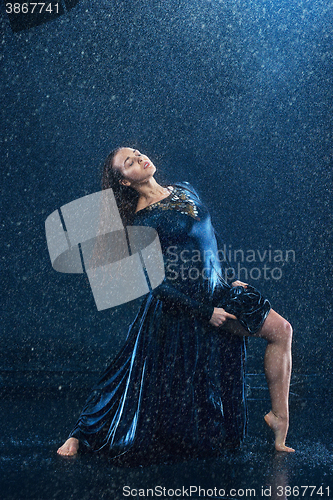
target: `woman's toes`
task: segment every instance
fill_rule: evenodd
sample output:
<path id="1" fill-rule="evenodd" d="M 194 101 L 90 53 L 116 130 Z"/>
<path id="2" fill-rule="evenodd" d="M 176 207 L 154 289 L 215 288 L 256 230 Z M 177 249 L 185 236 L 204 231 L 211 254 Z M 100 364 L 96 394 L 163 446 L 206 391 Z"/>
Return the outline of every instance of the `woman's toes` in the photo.
<path id="1" fill-rule="evenodd" d="M 284 452 L 295 452 L 295 450 L 285 445 L 281 445 L 275 444 L 275 447 L 277 451 Z"/>
<path id="2" fill-rule="evenodd" d="M 79 446 L 79 441 L 75 438 L 69 438 L 57 451 L 58 454 L 62 456 L 73 456 L 77 453 Z"/>

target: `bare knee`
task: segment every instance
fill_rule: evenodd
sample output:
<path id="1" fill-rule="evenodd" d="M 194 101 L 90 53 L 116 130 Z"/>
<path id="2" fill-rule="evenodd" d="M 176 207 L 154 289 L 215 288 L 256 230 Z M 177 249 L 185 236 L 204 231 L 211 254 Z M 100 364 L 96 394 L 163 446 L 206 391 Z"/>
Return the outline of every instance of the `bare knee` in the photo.
<path id="1" fill-rule="evenodd" d="M 284 318 L 273 311 L 272 310 L 272 314 L 268 316 L 268 317 L 264 324 L 262 329 L 258 332 L 258 336 L 266 339 L 269 343 L 273 342 L 283 344 L 288 348 L 291 346 L 293 330 L 291 324 Z"/>
<path id="2" fill-rule="evenodd" d="M 291 324 L 286 320 L 284 320 L 284 335 L 287 341 L 289 341 L 291 344 L 293 333 L 293 329 Z"/>
<path id="3" fill-rule="evenodd" d="M 284 345 L 287 349 L 290 349 L 291 347 L 292 340 L 293 330 L 291 325 L 287 320 L 283 319 L 280 324 L 278 330 L 278 334 L 276 339 L 279 343 Z"/>

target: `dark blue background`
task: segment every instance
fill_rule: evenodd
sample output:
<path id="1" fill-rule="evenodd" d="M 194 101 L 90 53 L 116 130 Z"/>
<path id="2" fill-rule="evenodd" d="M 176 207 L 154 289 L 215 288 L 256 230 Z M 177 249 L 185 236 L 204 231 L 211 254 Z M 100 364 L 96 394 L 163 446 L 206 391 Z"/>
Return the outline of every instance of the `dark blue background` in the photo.
<path id="1" fill-rule="evenodd" d="M 249 280 L 270 298 L 273 308 L 289 320 L 294 326 L 294 374 L 331 374 L 332 331 L 331 264 L 332 240 L 332 76 L 332 7 L 328 1 L 162 0 L 140 1 L 82 0 L 74 9 L 54 21 L 13 34 L 3 4 L 1 58 L 1 178 L 3 182 L 2 206 L 4 251 L 1 261 L 4 313 L 0 360 L 2 374 L 9 370 L 99 372 L 120 348 L 138 302 L 98 313 L 86 278 L 81 275 L 64 275 L 52 270 L 45 238 L 44 223 L 47 216 L 62 205 L 100 189 L 101 163 L 110 150 L 119 145 L 134 145 L 150 156 L 158 168 L 157 178 L 161 183 L 187 180 L 193 184 L 209 206 L 215 226 L 232 249 L 293 249 L 297 258 L 284 266 L 281 280 Z M 250 340 L 248 371 L 262 373 L 263 341 Z"/>

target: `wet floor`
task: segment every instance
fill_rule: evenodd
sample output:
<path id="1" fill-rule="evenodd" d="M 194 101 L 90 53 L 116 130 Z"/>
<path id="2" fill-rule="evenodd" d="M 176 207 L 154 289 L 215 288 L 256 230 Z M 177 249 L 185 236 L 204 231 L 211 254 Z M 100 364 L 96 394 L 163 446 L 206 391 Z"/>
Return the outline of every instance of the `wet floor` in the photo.
<path id="1" fill-rule="evenodd" d="M 86 391 L 52 391 L 42 394 L 30 389 L 21 395 L 12 392 L 2 395 L 0 420 L 2 430 L 0 472 L 0 498 L 4 500 L 103 499 L 144 498 L 221 498 L 226 499 L 259 498 L 286 499 L 300 498 L 307 499 L 333 499 L 333 452 L 331 404 L 326 400 L 295 401 L 291 403 L 291 426 L 287 443 L 297 449 L 295 454 L 274 453 L 271 434 L 261 419 L 268 408 L 268 401 L 249 401 L 249 423 L 248 436 L 240 449 L 226 452 L 220 458 L 187 461 L 169 465 L 164 464 L 145 467 L 126 468 L 116 467 L 103 455 L 82 454 L 69 460 L 57 457 L 56 450 L 72 426 L 85 399 Z"/>

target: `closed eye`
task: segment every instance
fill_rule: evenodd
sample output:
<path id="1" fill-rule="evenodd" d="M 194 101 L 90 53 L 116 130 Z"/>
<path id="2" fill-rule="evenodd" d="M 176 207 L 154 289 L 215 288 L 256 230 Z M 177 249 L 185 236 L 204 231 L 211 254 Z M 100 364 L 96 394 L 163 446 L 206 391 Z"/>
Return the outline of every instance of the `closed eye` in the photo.
<path id="1" fill-rule="evenodd" d="M 134 154 L 137 156 L 141 156 L 141 154 L 138 150 L 134 150 Z M 129 165 L 130 166 L 132 166 L 134 162 L 133 159 Z"/>
<path id="2" fill-rule="evenodd" d="M 140 152 L 137 150 L 133 150 L 133 153 L 137 156 L 142 156 Z M 130 160 L 130 157 L 127 157 L 124 162 L 124 166 L 126 167 L 126 163 Z M 129 165 L 130 166 L 134 165 L 133 164 L 133 160 L 132 159 Z"/>

